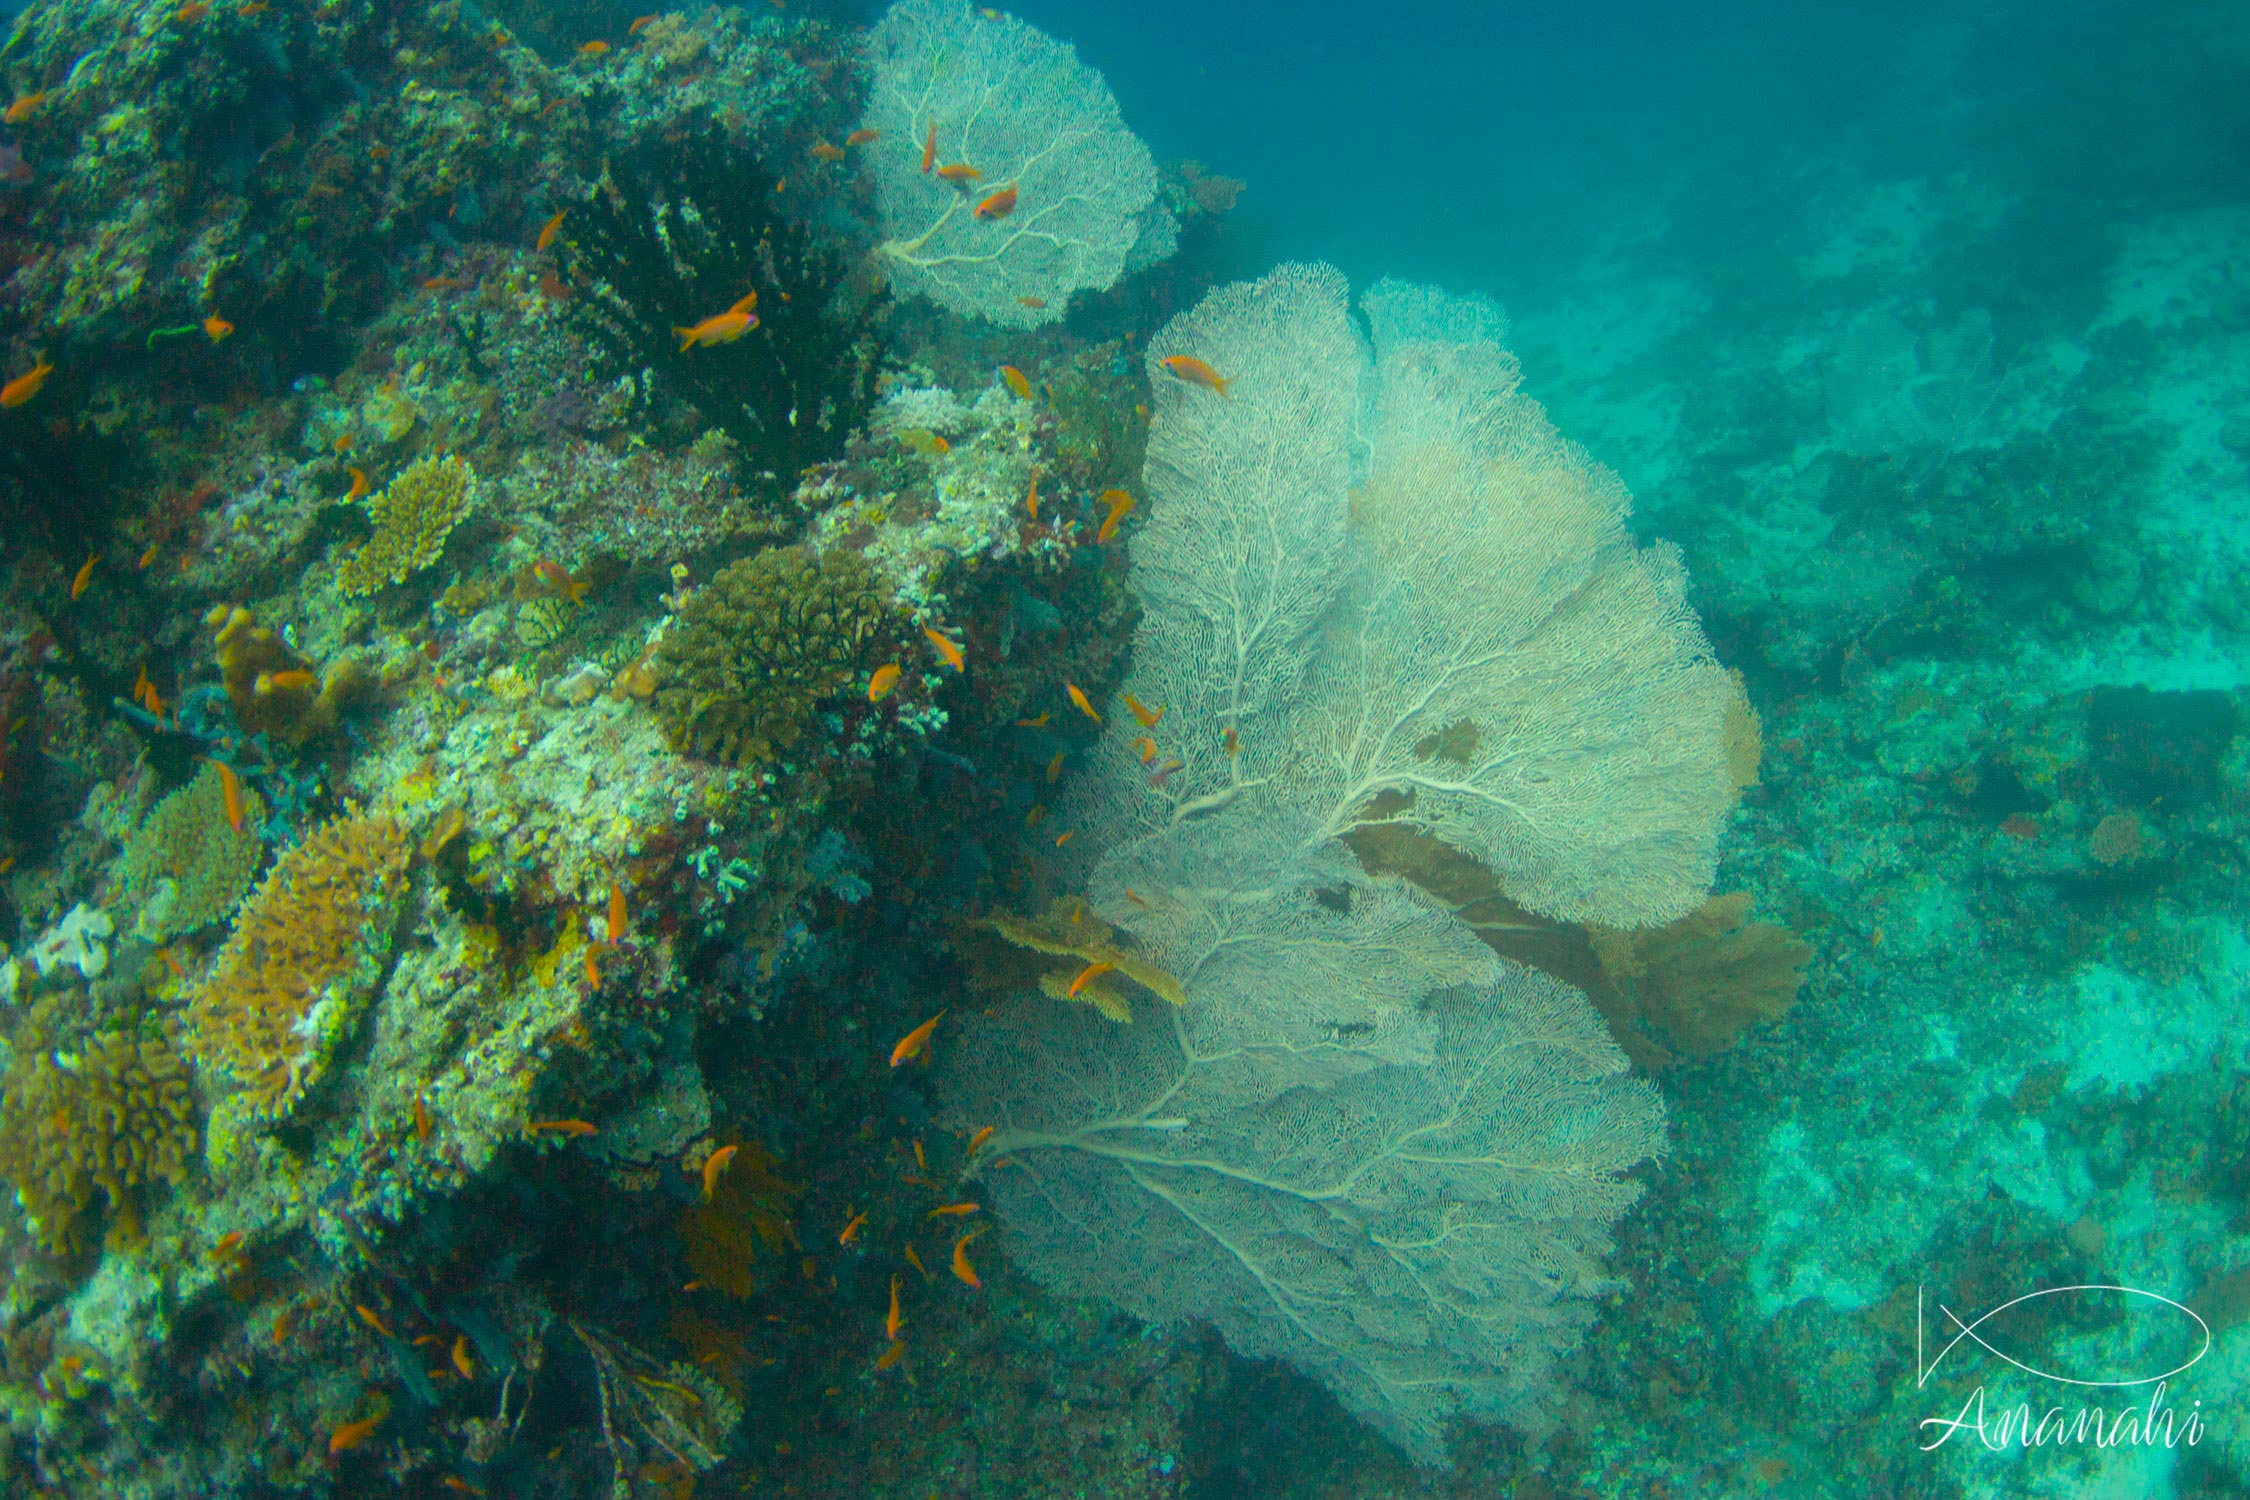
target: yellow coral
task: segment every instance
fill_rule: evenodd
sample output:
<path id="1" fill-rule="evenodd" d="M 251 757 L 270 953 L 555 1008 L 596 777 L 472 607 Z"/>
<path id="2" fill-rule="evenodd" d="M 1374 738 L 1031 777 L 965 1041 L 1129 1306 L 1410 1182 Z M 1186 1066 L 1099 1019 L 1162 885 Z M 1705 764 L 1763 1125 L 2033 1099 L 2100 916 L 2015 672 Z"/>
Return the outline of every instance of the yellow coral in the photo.
<path id="1" fill-rule="evenodd" d="M 349 597 L 371 596 L 387 584 L 398 583 L 436 562 L 452 529 L 469 512 L 475 496 L 475 475 L 469 464 L 455 454 L 418 460 L 392 478 L 387 486 L 367 501 L 375 532 L 339 570 L 339 587 Z"/>
<path id="2" fill-rule="evenodd" d="M 136 932 L 160 942 L 223 917 L 248 888 L 265 853 L 254 831 L 265 819 L 265 806 L 254 789 L 242 788 L 244 832 L 235 832 L 226 815 L 222 774 L 215 765 L 206 765 L 194 780 L 165 797 L 147 816 L 126 847 L 119 881 L 125 892 L 143 902 Z"/>
<path id="3" fill-rule="evenodd" d="M 388 938 L 387 906 L 410 859 L 411 843 L 405 829 L 387 817 L 365 815 L 331 821 L 282 858 L 244 908 L 233 933 L 190 1004 L 187 1045 L 198 1066 L 236 1081 L 251 1113 L 266 1120 L 283 1117 L 316 1079 L 359 1002 L 365 999 Z"/>
<path id="4" fill-rule="evenodd" d="M 1014 946 L 1047 955 L 1072 958 L 1084 967 L 1045 970 L 1038 977 L 1039 988 L 1052 998 L 1092 1004 L 1112 1021 L 1129 1022 L 1132 1014 L 1126 997 L 1112 985 L 1108 972 L 1085 978 L 1086 967 L 1104 965 L 1177 1007 L 1186 1004 L 1186 994 L 1175 975 L 1117 944 L 1114 929 L 1073 898 L 1058 898 L 1042 916 L 1024 919 L 999 911 L 982 923 Z"/>
<path id="5" fill-rule="evenodd" d="M 96 1189 L 106 1198 L 111 1240 L 128 1244 L 141 1236 L 137 1190 L 160 1180 L 176 1185 L 184 1179 L 197 1142 L 194 1101 L 187 1072 L 166 1036 L 104 1035 L 73 1051 L 54 1050 L 39 1017 L 16 1038 L 17 1058 L 0 1101 L 0 1170 L 13 1182 L 42 1246 L 57 1254 L 86 1249 L 97 1218 Z"/>

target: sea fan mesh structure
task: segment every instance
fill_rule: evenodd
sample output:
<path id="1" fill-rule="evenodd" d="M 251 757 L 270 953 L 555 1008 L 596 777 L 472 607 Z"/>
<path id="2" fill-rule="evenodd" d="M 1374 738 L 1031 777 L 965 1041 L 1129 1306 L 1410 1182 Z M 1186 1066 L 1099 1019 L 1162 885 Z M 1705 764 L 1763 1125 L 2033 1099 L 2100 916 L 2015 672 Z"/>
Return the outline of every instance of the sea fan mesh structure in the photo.
<path id="1" fill-rule="evenodd" d="M 1071 47 L 1013 18 L 975 10 L 964 0 L 904 0 L 888 12 L 868 38 L 874 76 L 864 126 L 879 132 L 866 160 L 887 235 L 880 254 L 898 291 L 924 293 L 950 310 L 1010 327 L 1033 327 L 1060 318 L 1073 291 L 1106 289 L 1127 272 L 1167 256 L 1176 242 L 1176 225 L 1157 197 L 1157 171 L 1145 146 L 1126 128 L 1101 74 L 1081 63 Z M 980 217 L 977 205 L 1007 188 L 1015 192 L 1014 208 L 1004 217 Z M 945 167 L 973 169 L 974 178 L 948 178 Z M 934 140 L 933 170 L 923 171 L 925 148 Z"/>

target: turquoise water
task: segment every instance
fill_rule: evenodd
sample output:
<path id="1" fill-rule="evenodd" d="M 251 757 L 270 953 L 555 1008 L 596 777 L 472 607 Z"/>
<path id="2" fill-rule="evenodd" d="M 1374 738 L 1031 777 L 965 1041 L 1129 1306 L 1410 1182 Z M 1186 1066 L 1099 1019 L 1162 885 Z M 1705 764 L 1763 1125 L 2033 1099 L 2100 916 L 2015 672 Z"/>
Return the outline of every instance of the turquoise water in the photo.
<path id="1" fill-rule="evenodd" d="M 8 1495 L 1646 1497 L 2213 1500 L 2250 1492 L 2250 1059 L 2243 1042 L 2250 781 L 2248 21 L 2230 5 L 1639 8 L 823 5 L 657 10 L 585 0 L 0 0 L 0 1236 L 0 1482 Z"/>

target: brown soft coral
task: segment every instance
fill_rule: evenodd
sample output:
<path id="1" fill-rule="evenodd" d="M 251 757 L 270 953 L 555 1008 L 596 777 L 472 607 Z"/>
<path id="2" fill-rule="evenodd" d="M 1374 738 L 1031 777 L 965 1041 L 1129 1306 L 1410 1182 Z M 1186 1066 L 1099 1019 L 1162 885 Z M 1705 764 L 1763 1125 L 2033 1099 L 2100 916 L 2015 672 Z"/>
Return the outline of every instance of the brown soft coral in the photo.
<path id="1" fill-rule="evenodd" d="M 1074 898 L 1059 898 L 1041 916 L 1023 919 L 1001 911 L 981 924 L 1017 948 L 1074 960 L 1069 966 L 1043 968 L 1037 976 L 1038 987 L 1051 998 L 1094 1005 L 1106 1018 L 1123 1023 L 1131 1020 L 1130 1003 L 1110 978 L 1112 974 L 1129 980 L 1175 1006 L 1186 1004 L 1185 990 L 1173 974 L 1117 944 L 1115 930 Z"/>
<path id="2" fill-rule="evenodd" d="M 706 758 L 739 764 L 772 759 L 796 744 L 820 711 L 853 695 L 876 665 L 897 649 L 898 619 L 887 590 L 864 559 L 847 551 L 821 558 L 794 546 L 771 548 L 729 566 L 693 595 L 657 653 L 656 711 L 677 748 Z"/>
<path id="3" fill-rule="evenodd" d="M 14 1184 L 40 1244 L 53 1253 L 74 1253 L 90 1247 L 90 1233 L 101 1221 L 95 1192 L 105 1197 L 110 1239 L 126 1244 L 140 1237 L 139 1192 L 159 1180 L 176 1185 L 185 1178 L 197 1146 L 194 1099 L 188 1073 L 166 1035 L 102 1035 L 66 1052 L 53 1046 L 42 1017 L 36 1017 L 16 1038 L 16 1058 L 0 1102 L 0 1171 Z"/>
<path id="4" fill-rule="evenodd" d="M 200 1068 L 234 1080 L 255 1117 L 284 1117 L 320 1073 L 341 1034 L 369 993 L 388 943 L 390 906 L 409 862 L 412 847 L 405 829 L 387 817 L 364 815 L 330 821 L 285 855 L 245 905 L 235 930 L 190 1004 L 188 1048 Z"/>

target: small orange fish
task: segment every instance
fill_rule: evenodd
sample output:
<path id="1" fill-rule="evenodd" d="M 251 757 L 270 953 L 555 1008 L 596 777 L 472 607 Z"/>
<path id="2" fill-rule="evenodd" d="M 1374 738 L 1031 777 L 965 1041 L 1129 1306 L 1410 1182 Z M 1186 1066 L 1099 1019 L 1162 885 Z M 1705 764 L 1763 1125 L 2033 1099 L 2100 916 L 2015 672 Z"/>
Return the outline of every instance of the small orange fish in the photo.
<path id="1" fill-rule="evenodd" d="M 824 140 L 812 145 L 811 153 L 815 159 L 824 162 L 839 162 L 845 159 L 847 153 L 841 148 Z"/>
<path id="2" fill-rule="evenodd" d="M 1232 381 L 1219 376 L 1208 363 L 1192 356 L 1176 355 L 1160 359 L 1160 366 L 1176 378 L 1226 396 Z"/>
<path id="3" fill-rule="evenodd" d="M 1066 753 L 1058 752 L 1047 765 L 1045 775 L 1048 783 L 1053 784 L 1058 781 L 1066 760 Z"/>
<path id="4" fill-rule="evenodd" d="M 16 98 L 10 103 L 1 119 L 9 125 L 19 124 L 30 118 L 46 98 L 46 91 L 42 90 Z"/>
<path id="5" fill-rule="evenodd" d="M 877 668 L 872 675 L 868 690 L 868 700 L 871 704 L 878 703 L 893 690 L 901 674 L 901 668 L 894 662 Z"/>
<path id="6" fill-rule="evenodd" d="M 235 325 L 214 313 L 205 319 L 201 325 L 212 343 L 222 342 L 235 331 Z"/>
<path id="7" fill-rule="evenodd" d="M 350 475 L 350 485 L 344 500 L 349 501 L 358 500 L 370 493 L 371 485 L 364 471 L 356 467 L 347 466 L 346 472 Z"/>
<path id="8" fill-rule="evenodd" d="M 1049 723 L 1051 715 L 1048 711 L 1042 710 L 1040 714 L 1034 718 L 1016 720 L 1016 727 L 1023 728 L 1043 728 Z"/>
<path id="9" fill-rule="evenodd" d="M 934 121 L 929 127 L 922 154 L 920 170 L 926 175 L 932 171 L 936 154 L 936 128 Z"/>
<path id="10" fill-rule="evenodd" d="M 1113 489 L 1104 493 L 1101 499 L 1109 507 L 1108 511 L 1097 532 L 1097 542 L 1106 542 L 1114 535 L 1123 517 L 1134 509 L 1137 503 L 1134 497 L 1127 490 Z"/>
<path id="11" fill-rule="evenodd" d="M 967 1154 L 973 1156 L 980 1148 L 986 1144 L 994 1133 L 995 1127 L 988 1125 L 978 1130 L 972 1137 L 966 1149 Z"/>
<path id="12" fill-rule="evenodd" d="M 1054 840 L 1054 846 L 1060 848 L 1067 844 L 1075 835 L 1075 830 L 1068 830 L 1057 835 Z"/>
<path id="13" fill-rule="evenodd" d="M 383 1337 L 387 1339 L 395 1337 L 391 1329 L 380 1315 L 366 1305 L 354 1304 L 354 1310 L 364 1323 Z"/>
<path id="14" fill-rule="evenodd" d="M 851 132 L 845 139 L 845 146 L 854 147 L 871 144 L 878 140 L 880 132 L 873 128 L 862 127 Z"/>
<path id="15" fill-rule="evenodd" d="M 1028 517 L 1036 522 L 1039 506 L 1038 477 L 1036 470 L 1030 478 L 1027 500 Z"/>
<path id="16" fill-rule="evenodd" d="M 918 1168 L 926 1172 L 928 1168 L 925 1150 L 922 1142 L 918 1137 L 912 1140 L 912 1150 Z"/>
<path id="17" fill-rule="evenodd" d="M 95 568 L 99 560 L 99 554 L 90 554 L 85 562 L 73 577 L 70 586 L 70 598 L 75 601 L 82 597 L 90 586 Z"/>
<path id="18" fill-rule="evenodd" d="M 543 558 L 533 565 L 533 573 L 539 581 L 559 594 L 566 596 L 574 603 L 583 603 L 590 590 L 590 583 L 576 577 L 559 563 L 550 558 Z"/>
<path id="19" fill-rule="evenodd" d="M 595 959 L 593 946 L 590 945 L 581 950 L 583 972 L 589 986 L 595 991 L 599 990 L 601 981 L 598 967 Z"/>
<path id="20" fill-rule="evenodd" d="M 298 1314 L 296 1307 L 285 1307 L 276 1314 L 271 1329 L 272 1342 L 277 1346 L 285 1343 L 295 1329 Z"/>
<path id="21" fill-rule="evenodd" d="M 868 1217 L 865 1212 L 860 1212 L 851 1218 L 838 1237 L 839 1246 L 853 1243 Z"/>
<path id="22" fill-rule="evenodd" d="M 1035 804 L 1027 811 L 1024 821 L 1024 825 L 1027 830 L 1036 827 L 1043 818 L 1046 810 L 1043 804 Z"/>
<path id="23" fill-rule="evenodd" d="M 151 542 L 148 547 L 140 556 L 136 564 L 137 570 L 144 571 L 155 563 L 160 552 L 162 542 Z"/>
<path id="24" fill-rule="evenodd" d="M 567 1138 L 574 1138 L 597 1133 L 597 1127 L 588 1122 L 577 1119 L 529 1121 L 524 1127 L 526 1134 L 536 1134 L 549 1132 L 559 1134 Z"/>
<path id="25" fill-rule="evenodd" d="M 612 946 L 621 942 L 627 930 L 628 916 L 626 897 L 620 884 L 613 882 L 610 890 L 606 915 L 607 940 Z"/>
<path id="26" fill-rule="evenodd" d="M 875 1362 L 874 1369 L 878 1372 L 884 1371 L 895 1365 L 903 1358 L 904 1350 L 903 1343 L 894 1339 L 885 1349 Z"/>
<path id="27" fill-rule="evenodd" d="M 253 18 L 263 14 L 270 10 L 269 0 L 246 0 L 237 9 L 237 15 L 242 18 Z"/>
<path id="28" fill-rule="evenodd" d="M 158 949 L 158 954 L 176 979 L 185 980 L 187 973 L 169 947 Z M 8 862 L 12 864 L 14 856 L 10 856 Z"/>
<path id="29" fill-rule="evenodd" d="M 535 251 L 542 252 L 548 250 L 554 242 L 565 219 L 567 210 L 557 212 L 541 226 L 535 241 Z"/>
<path id="30" fill-rule="evenodd" d="M 1126 897 L 1145 910 L 1152 909 L 1151 903 L 1130 888 L 1124 888 L 1123 893 Z"/>
<path id="31" fill-rule="evenodd" d="M 635 18 L 629 24 L 627 30 L 628 36 L 636 36 L 660 17 L 656 12 Z"/>
<path id="32" fill-rule="evenodd" d="M 925 625 L 922 632 L 937 649 L 945 662 L 957 672 L 965 672 L 965 658 L 961 646 L 935 629 Z"/>
<path id="33" fill-rule="evenodd" d="M 1168 705 L 1152 711 L 1128 691 L 1123 696 L 1128 707 L 1143 728 L 1154 728 L 1168 712 Z"/>
<path id="34" fill-rule="evenodd" d="M 953 1275 L 972 1289 L 981 1290 L 982 1284 L 966 1254 L 966 1246 L 977 1236 L 973 1233 L 961 1238 L 954 1247 L 951 1266 Z"/>
<path id="35" fill-rule="evenodd" d="M 473 1379 L 475 1375 L 475 1367 L 471 1357 L 467 1338 L 465 1334 L 458 1334 L 450 1349 L 451 1364 L 463 1379 Z"/>
<path id="36" fill-rule="evenodd" d="M 887 1337 L 895 1343 L 904 1324 L 899 1301 L 900 1278 L 895 1272 L 890 1281 L 888 1312 L 885 1325 Z"/>
<path id="37" fill-rule="evenodd" d="M 455 1493 L 482 1497 L 488 1492 L 471 1484 L 457 1475 L 446 1475 L 440 1482 L 446 1489 Z"/>
<path id="38" fill-rule="evenodd" d="M 206 1254 L 206 1258 L 213 1263 L 225 1261 L 233 1257 L 234 1252 L 242 1242 L 243 1236 L 239 1230 L 233 1230 L 223 1235 Z"/>
<path id="39" fill-rule="evenodd" d="M 1002 365 L 999 371 L 1000 377 L 1009 390 L 1020 399 L 1030 399 L 1031 389 L 1028 379 L 1021 370 L 1012 365 Z"/>
<path id="40" fill-rule="evenodd" d="M 674 327 L 673 332 L 681 340 L 679 353 L 697 346 L 711 346 L 733 342 L 758 325 L 755 309 L 758 295 L 753 291 L 725 311 L 708 317 L 692 327 Z"/>
<path id="41" fill-rule="evenodd" d="M 1018 189 L 1012 185 L 986 197 L 975 206 L 974 215 L 979 220 L 992 221 L 1008 217 L 1017 206 Z"/>
<path id="42" fill-rule="evenodd" d="M 231 766 L 224 762 L 213 762 L 217 767 L 221 778 L 225 816 L 232 830 L 239 834 L 244 830 L 245 810 L 242 785 L 238 775 Z"/>
<path id="43" fill-rule="evenodd" d="M 702 1167 L 702 1200 L 709 1203 L 713 1198 L 716 1184 L 719 1177 L 731 1163 L 739 1148 L 734 1143 L 720 1147 L 708 1157 Z"/>
<path id="44" fill-rule="evenodd" d="M 210 12 L 210 5 L 203 0 L 193 0 L 193 2 L 183 6 L 175 13 L 175 19 L 183 23 L 191 23 L 203 19 Z"/>
<path id="45" fill-rule="evenodd" d="M 1114 964 L 1104 961 L 1098 961 L 1090 964 L 1075 977 L 1067 992 L 1069 998 L 1075 999 L 1089 983 L 1114 969 Z"/>
<path id="46" fill-rule="evenodd" d="M 957 1202 L 940 1205 L 929 1211 L 926 1217 L 933 1218 L 961 1216 L 979 1212 L 980 1205 L 972 1202 Z"/>
<path id="47" fill-rule="evenodd" d="M 312 687 L 319 681 L 315 673 L 304 669 L 291 669 L 268 675 L 267 680 L 272 688 L 290 691 Z"/>
<path id="48" fill-rule="evenodd" d="M 1083 691 L 1073 684 L 1065 682 L 1066 692 L 1072 704 L 1098 725 L 1102 722 L 1101 715 L 1096 711 Z"/>
<path id="49" fill-rule="evenodd" d="M 953 163 L 937 168 L 936 175 L 941 179 L 948 182 L 957 183 L 976 180 L 982 176 L 979 170 L 965 163 Z"/>
<path id="50" fill-rule="evenodd" d="M 1135 738 L 1131 743 L 1142 764 L 1146 764 L 1155 758 L 1159 748 L 1154 740 L 1146 736 Z"/>
<path id="51" fill-rule="evenodd" d="M 332 1457 L 361 1445 L 380 1425 L 385 1418 L 379 1413 L 373 1416 L 338 1427 L 331 1435 L 327 1449 Z M 208 7 L 198 6 L 190 8 L 203 9 Z"/>
<path id="52" fill-rule="evenodd" d="M 946 1012 L 942 1010 L 938 1014 L 911 1031 L 896 1044 L 889 1057 L 889 1066 L 895 1068 L 904 1062 L 921 1054 L 927 1045 L 936 1026 Z"/>
<path id="53" fill-rule="evenodd" d="M 463 289 L 470 284 L 465 278 L 448 275 L 439 275 L 424 279 L 420 284 L 420 289 L 426 291 L 450 291 Z"/>
<path id="54" fill-rule="evenodd" d="M 1035 296 L 1026 295 L 1017 297 L 1019 305 L 1035 310 L 1042 310 L 1048 306 L 1046 299 Z"/>
<path id="55" fill-rule="evenodd" d="M 41 355 L 35 357 L 35 363 L 32 369 L 0 386 L 0 408 L 12 409 L 24 405 L 39 393 L 55 367 Z"/>
<path id="56" fill-rule="evenodd" d="M 332 447 L 334 452 L 340 456 L 350 451 L 355 443 L 355 434 L 346 431 L 333 440 Z"/>
<path id="57" fill-rule="evenodd" d="M 381 144 L 377 144 L 370 147 L 369 154 L 370 158 L 378 162 L 388 160 L 393 153 L 391 147 Z"/>
<path id="58" fill-rule="evenodd" d="M 425 1144 L 430 1140 L 434 1130 L 434 1123 L 421 1094 L 417 1093 L 412 1102 L 412 1119 L 417 1140 Z"/>
<path id="59" fill-rule="evenodd" d="M 611 46 L 606 40 L 596 39 L 581 45 L 577 50 L 580 56 L 589 57 L 599 57 L 605 55 L 611 50 Z"/>
<path id="60" fill-rule="evenodd" d="M 913 1245 L 909 1243 L 903 1247 L 903 1252 L 906 1259 L 923 1278 L 926 1283 L 930 1278 L 927 1270 L 917 1253 Z"/>
<path id="61" fill-rule="evenodd" d="M 1240 752 L 1240 744 L 1235 726 L 1229 725 L 1223 731 L 1222 740 L 1226 753 L 1230 756 L 1237 756 Z"/>

